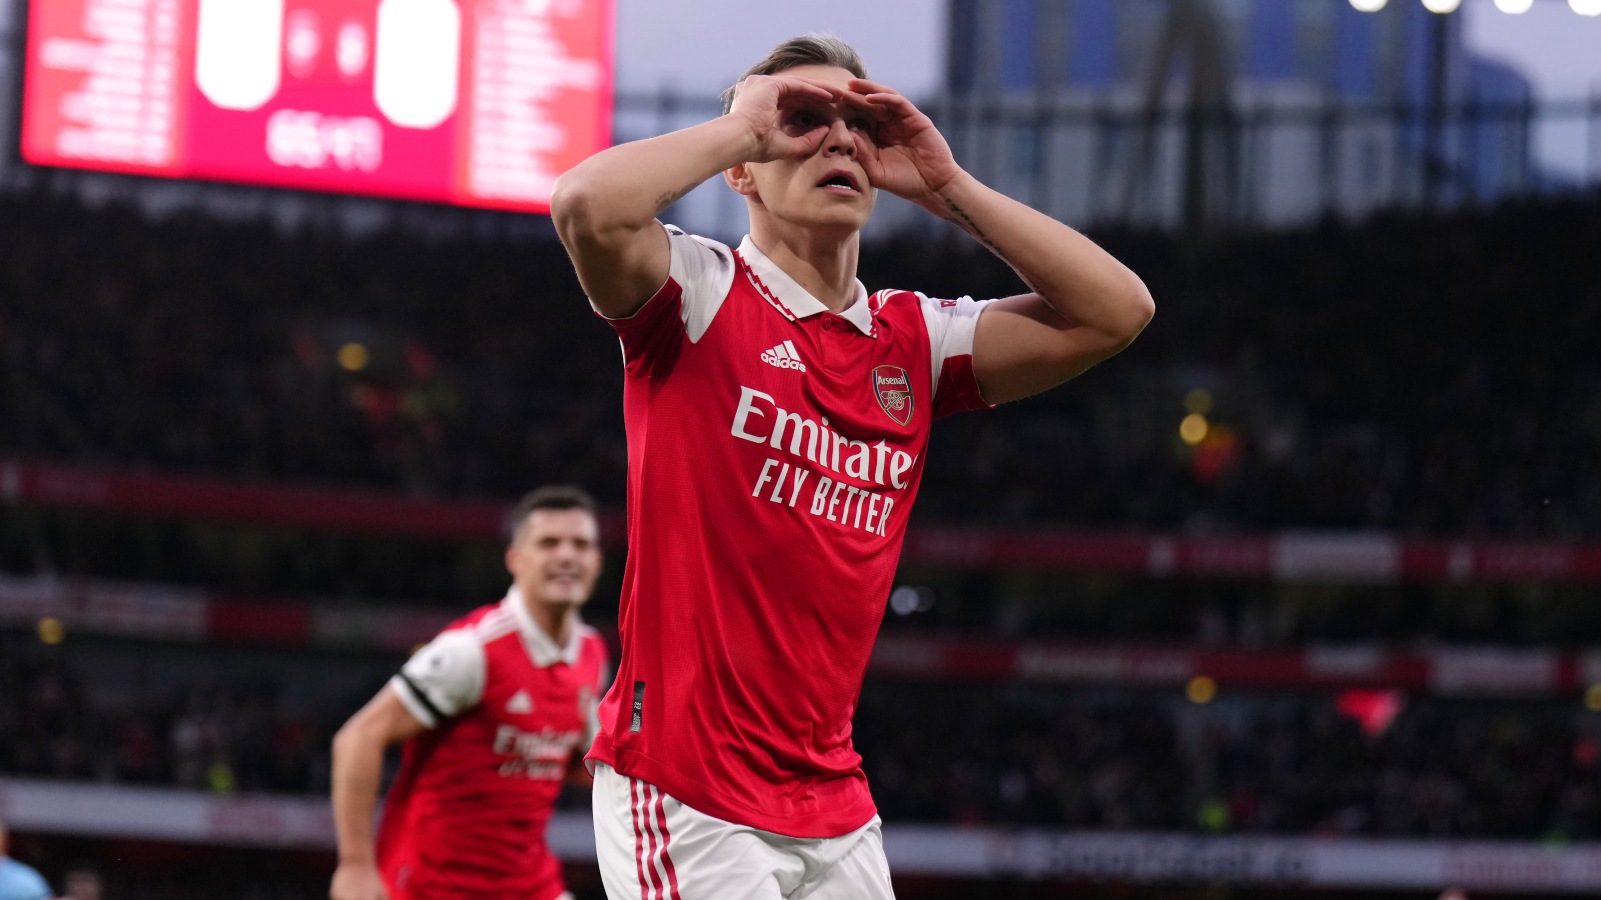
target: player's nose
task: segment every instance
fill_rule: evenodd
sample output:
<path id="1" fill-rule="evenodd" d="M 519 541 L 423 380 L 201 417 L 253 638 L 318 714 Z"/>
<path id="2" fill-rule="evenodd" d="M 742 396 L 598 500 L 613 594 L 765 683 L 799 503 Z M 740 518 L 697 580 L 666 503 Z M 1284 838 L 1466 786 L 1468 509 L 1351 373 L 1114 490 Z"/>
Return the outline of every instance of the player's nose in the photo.
<path id="1" fill-rule="evenodd" d="M 856 156 L 856 143 L 848 123 L 844 117 L 840 116 L 833 119 L 829 126 L 829 130 L 823 145 L 826 153 L 840 153 L 852 157 Z"/>

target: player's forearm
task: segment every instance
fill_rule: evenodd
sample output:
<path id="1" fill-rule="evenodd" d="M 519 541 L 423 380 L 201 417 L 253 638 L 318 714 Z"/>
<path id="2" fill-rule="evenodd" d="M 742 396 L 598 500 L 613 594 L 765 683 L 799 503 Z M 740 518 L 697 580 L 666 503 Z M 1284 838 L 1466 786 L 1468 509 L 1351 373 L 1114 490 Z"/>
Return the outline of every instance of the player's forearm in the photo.
<path id="1" fill-rule="evenodd" d="M 1027 286 L 1070 321 L 1104 334 L 1110 344 L 1125 345 L 1141 331 L 1154 313 L 1154 304 L 1142 280 L 1120 262 L 1076 230 L 993 189 L 964 173 L 924 205 L 957 224 L 1012 267 Z"/>
<path id="2" fill-rule="evenodd" d="M 333 745 L 331 768 L 331 795 L 339 858 L 343 862 L 372 862 L 375 857 L 375 844 L 372 825 L 382 778 L 383 744 L 348 725 L 336 735 Z"/>
<path id="3" fill-rule="evenodd" d="M 601 235 L 613 231 L 637 231 L 651 226 L 658 215 L 695 187 L 728 168 L 754 158 L 758 141 L 745 123 L 728 115 L 680 131 L 612 147 L 587 159 L 563 175 L 555 183 L 551 203 L 553 220 L 564 238 Z"/>

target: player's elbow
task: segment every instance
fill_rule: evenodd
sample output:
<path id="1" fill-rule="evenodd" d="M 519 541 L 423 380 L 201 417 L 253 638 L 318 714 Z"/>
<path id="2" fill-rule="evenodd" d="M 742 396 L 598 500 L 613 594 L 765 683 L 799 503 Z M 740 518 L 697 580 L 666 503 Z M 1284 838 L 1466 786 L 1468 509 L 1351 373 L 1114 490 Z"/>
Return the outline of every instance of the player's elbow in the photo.
<path id="1" fill-rule="evenodd" d="M 639 226 L 626 211 L 591 174 L 579 168 L 563 174 L 554 183 L 550 202 L 552 221 L 560 237 L 570 246 L 576 241 L 587 242 L 604 242 L 606 236 Z"/>
<path id="2" fill-rule="evenodd" d="M 1154 317 L 1154 300 L 1143 282 L 1129 271 L 1122 286 L 1110 295 L 1096 318 L 1082 322 L 1087 328 L 1065 330 L 1056 349 L 1056 364 L 1061 371 L 1076 375 L 1089 365 L 1102 361 L 1121 352 L 1134 341 Z"/>
<path id="3" fill-rule="evenodd" d="M 356 731 L 358 727 L 355 718 L 347 721 L 335 732 L 331 744 L 331 762 L 337 769 L 342 759 L 348 759 L 357 740 Z"/>
<path id="4" fill-rule="evenodd" d="M 1114 306 L 1115 313 L 1108 324 L 1107 332 L 1119 350 L 1125 347 L 1141 333 L 1154 317 L 1155 311 L 1154 299 L 1143 281 L 1131 271 L 1126 274 L 1126 285 L 1119 291 L 1118 300 Z"/>
<path id="5" fill-rule="evenodd" d="M 370 748 L 376 741 L 368 720 L 359 713 L 345 722 L 335 733 L 331 746 L 331 764 L 337 769 Z"/>
<path id="6" fill-rule="evenodd" d="M 553 186 L 550 203 L 552 221 L 558 233 L 564 241 L 569 241 L 592 226 L 594 204 L 593 193 L 583 175 L 573 170 L 558 177 Z"/>

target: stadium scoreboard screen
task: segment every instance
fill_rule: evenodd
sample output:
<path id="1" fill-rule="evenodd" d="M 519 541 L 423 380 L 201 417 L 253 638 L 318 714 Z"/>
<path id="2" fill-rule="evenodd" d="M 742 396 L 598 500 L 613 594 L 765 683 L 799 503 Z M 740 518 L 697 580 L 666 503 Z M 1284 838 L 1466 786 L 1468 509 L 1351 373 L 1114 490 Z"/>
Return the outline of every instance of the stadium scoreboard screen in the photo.
<path id="1" fill-rule="evenodd" d="M 442 202 L 468 206 L 547 212 L 552 183 L 559 174 L 610 143 L 613 0 L 29 0 L 21 156 L 32 164 Z"/>

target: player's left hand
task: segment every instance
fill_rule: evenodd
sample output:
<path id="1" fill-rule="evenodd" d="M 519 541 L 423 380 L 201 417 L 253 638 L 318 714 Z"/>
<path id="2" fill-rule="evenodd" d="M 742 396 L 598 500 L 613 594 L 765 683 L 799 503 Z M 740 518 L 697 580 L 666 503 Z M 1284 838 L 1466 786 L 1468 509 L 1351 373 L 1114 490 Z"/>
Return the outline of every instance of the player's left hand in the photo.
<path id="1" fill-rule="evenodd" d="M 921 205 L 943 216 L 944 205 L 938 193 L 963 173 L 947 143 L 930 118 L 905 97 L 887 86 L 863 79 L 852 79 L 849 83 L 850 97 L 870 110 L 878 124 L 872 136 L 858 135 L 858 158 L 873 186 Z"/>

